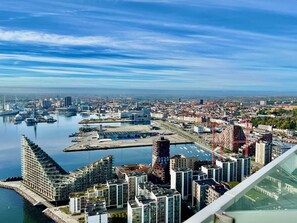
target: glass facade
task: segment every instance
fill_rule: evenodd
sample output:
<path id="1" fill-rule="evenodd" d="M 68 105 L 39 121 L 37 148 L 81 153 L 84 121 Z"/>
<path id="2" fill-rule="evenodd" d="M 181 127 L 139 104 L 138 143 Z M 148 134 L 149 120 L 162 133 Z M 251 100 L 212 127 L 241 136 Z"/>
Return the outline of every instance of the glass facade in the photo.
<path id="1" fill-rule="evenodd" d="M 240 184 L 203 210 L 198 213 L 187 221 L 188 223 L 193 222 L 197 223 L 198 222 L 208 223 L 217 222 L 234 222 L 247 223 L 252 221 L 253 223 L 264 222 L 275 223 L 280 222 L 293 223 L 297 222 L 297 145 L 270 163 L 253 175 L 245 180 Z"/>

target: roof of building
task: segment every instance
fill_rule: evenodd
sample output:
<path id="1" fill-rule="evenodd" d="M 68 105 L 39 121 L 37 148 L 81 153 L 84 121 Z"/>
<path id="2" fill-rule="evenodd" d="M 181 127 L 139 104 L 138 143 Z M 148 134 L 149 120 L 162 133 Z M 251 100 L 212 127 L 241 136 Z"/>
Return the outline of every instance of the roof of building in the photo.
<path id="1" fill-rule="evenodd" d="M 104 199 L 97 199 L 95 200 L 94 200 L 87 204 L 86 209 L 86 211 L 85 211 L 88 216 L 91 216 L 105 214 L 107 213 L 106 207 L 106 203 Z"/>
<path id="2" fill-rule="evenodd" d="M 138 188 L 145 189 L 151 192 L 156 196 L 171 196 L 179 194 L 179 192 L 177 190 L 164 188 L 154 184 L 151 182 L 147 182 L 143 183 L 140 183 Z"/>
<path id="3" fill-rule="evenodd" d="M 218 184 L 218 182 L 217 182 L 213 179 L 203 179 L 205 180 L 201 180 L 195 181 L 196 183 L 202 186 L 205 185 L 209 185 L 209 186 Z"/>
<path id="4" fill-rule="evenodd" d="M 192 169 L 188 168 L 176 168 L 172 169 L 172 171 L 179 172 L 183 172 L 194 171 Z"/>
<path id="5" fill-rule="evenodd" d="M 123 179 L 110 179 L 112 180 L 108 180 L 107 183 L 107 184 L 111 185 L 118 184 L 116 185 L 123 184 L 128 184 L 126 183 L 128 182 Z"/>
<path id="6" fill-rule="evenodd" d="M 186 223 L 197 223 L 201 222 L 206 223 L 213 223 L 218 218 L 224 217 L 225 219 L 229 218 L 230 222 L 250 223 L 251 219 L 253 215 L 253 223 L 267 222 L 272 223 L 284 222 L 289 223 L 296 223 L 297 213 L 297 145 L 291 149 L 268 164 L 251 176 L 226 193 L 214 202 L 206 207 L 195 215 L 186 221 Z"/>
<path id="7" fill-rule="evenodd" d="M 185 158 L 187 157 L 181 154 L 178 154 L 173 156 L 169 159 L 176 159 L 181 158 Z"/>
<path id="8" fill-rule="evenodd" d="M 214 184 L 216 185 L 211 185 L 211 187 L 210 188 L 221 195 L 222 195 L 227 191 L 228 191 L 224 185 L 220 184 Z"/>

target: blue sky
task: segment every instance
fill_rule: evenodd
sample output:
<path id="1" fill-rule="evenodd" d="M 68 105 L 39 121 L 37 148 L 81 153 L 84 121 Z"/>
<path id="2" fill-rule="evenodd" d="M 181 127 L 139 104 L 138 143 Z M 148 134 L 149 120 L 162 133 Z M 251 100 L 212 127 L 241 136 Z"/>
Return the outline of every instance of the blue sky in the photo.
<path id="1" fill-rule="evenodd" d="M 80 87 L 101 88 L 207 90 L 296 91 L 297 77 L 297 1 L 293 0 L 280 1 L 274 0 L 154 0 L 73 0 L 53 1 L 31 0 L 24 1 L 10 0 L 1 0 L 0 7 L 0 87 Z"/>

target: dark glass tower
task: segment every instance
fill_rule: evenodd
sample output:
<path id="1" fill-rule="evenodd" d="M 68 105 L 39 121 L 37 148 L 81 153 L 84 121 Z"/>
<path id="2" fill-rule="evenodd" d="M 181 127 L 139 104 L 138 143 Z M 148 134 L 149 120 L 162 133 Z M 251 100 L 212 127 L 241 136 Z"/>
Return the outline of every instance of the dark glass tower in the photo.
<path id="1" fill-rule="evenodd" d="M 72 100 L 71 96 L 68 96 L 64 98 L 64 107 L 68 107 L 72 105 Z"/>

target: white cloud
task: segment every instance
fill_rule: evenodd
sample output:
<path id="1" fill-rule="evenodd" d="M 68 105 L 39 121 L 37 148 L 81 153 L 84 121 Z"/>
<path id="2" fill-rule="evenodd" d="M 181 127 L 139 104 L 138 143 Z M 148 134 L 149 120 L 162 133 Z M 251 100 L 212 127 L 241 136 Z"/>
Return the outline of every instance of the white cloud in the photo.
<path id="1" fill-rule="evenodd" d="M 110 38 L 105 37 L 101 36 L 95 36 L 75 37 L 75 36 L 51 34 L 40 32 L 29 31 L 25 30 L 19 31 L 10 31 L 2 29 L 0 29 L 0 41 L 4 41 L 28 43 L 35 43 L 55 45 L 75 45 L 79 46 L 80 45 L 84 46 L 93 45 L 104 45 L 112 43 L 112 39 Z"/>

